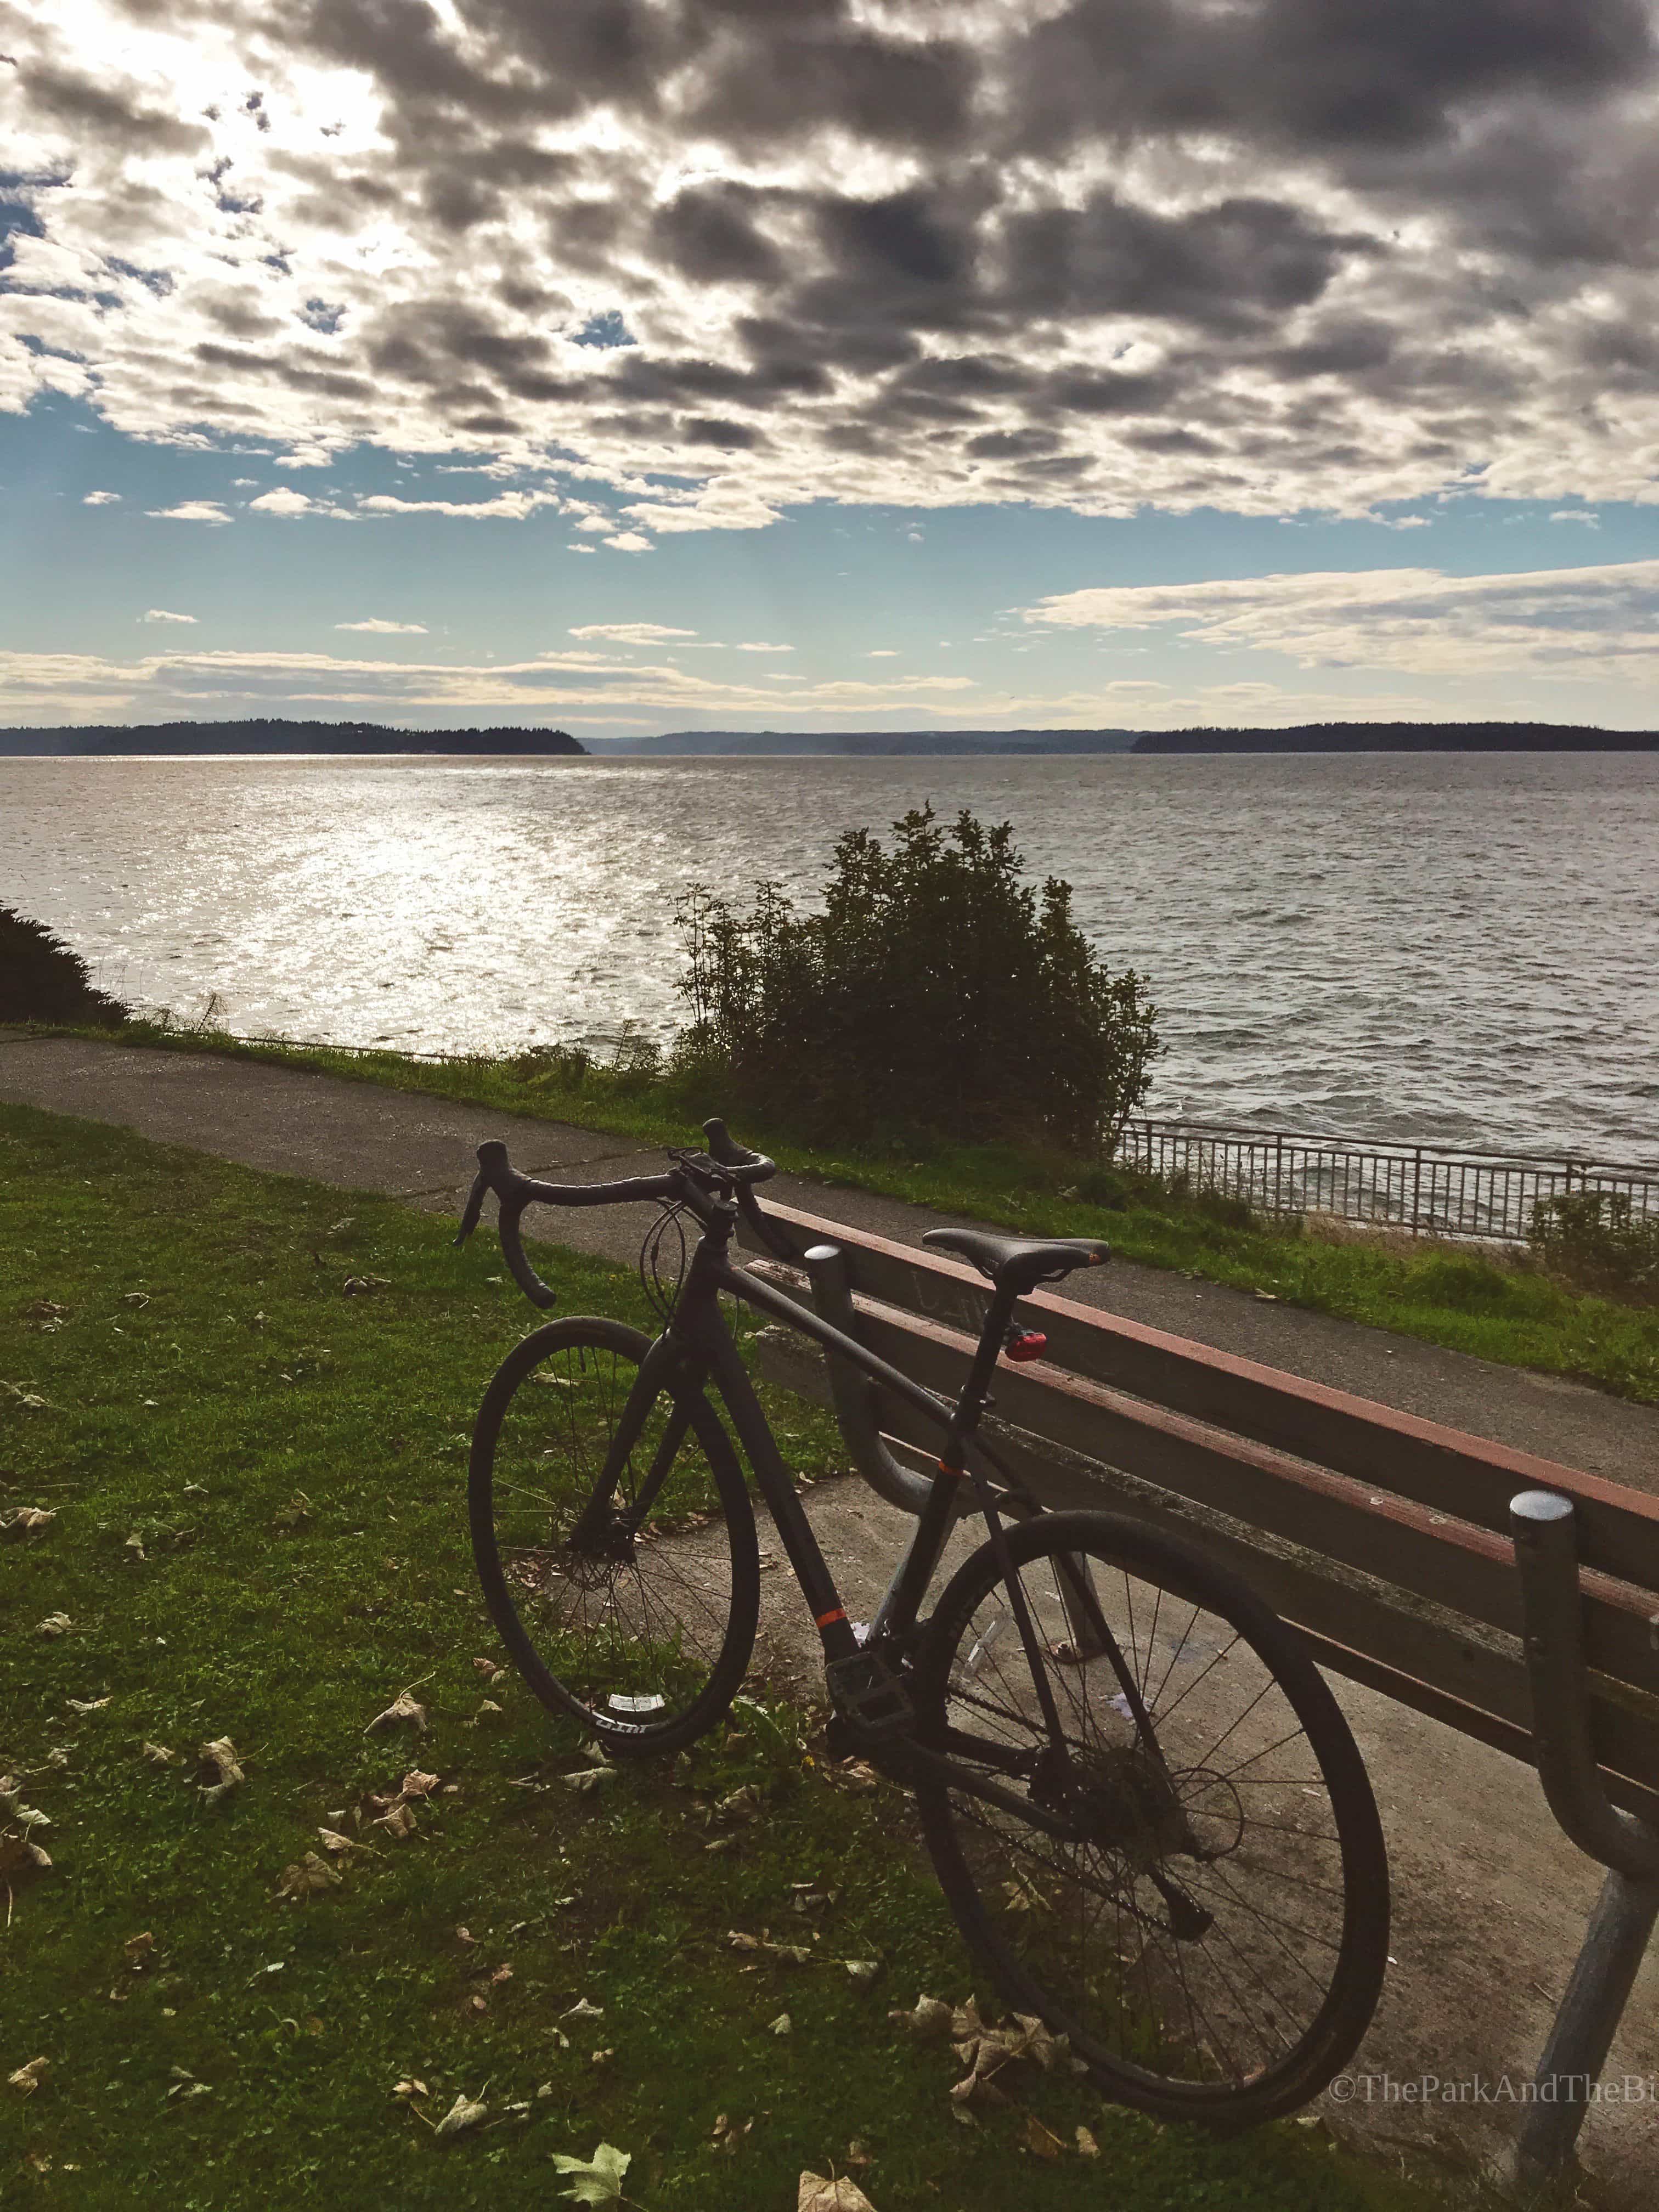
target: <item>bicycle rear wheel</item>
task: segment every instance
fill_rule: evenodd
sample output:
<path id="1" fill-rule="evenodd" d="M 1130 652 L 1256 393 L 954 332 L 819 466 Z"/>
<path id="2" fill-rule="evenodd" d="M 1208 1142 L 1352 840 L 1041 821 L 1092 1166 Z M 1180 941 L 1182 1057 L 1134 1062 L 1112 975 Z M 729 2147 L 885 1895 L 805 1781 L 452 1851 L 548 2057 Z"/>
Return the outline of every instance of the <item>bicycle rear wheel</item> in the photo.
<path id="1" fill-rule="evenodd" d="M 732 1445 L 702 1392 L 667 1388 L 659 1394 L 615 1486 L 601 1486 L 602 1469 L 650 1341 L 638 1331 L 606 1319 L 572 1317 L 535 1330 L 515 1347 L 491 1382 L 475 1424 L 469 1476 L 469 1510 L 475 1559 L 489 1609 L 524 1680 L 550 1710 L 574 1716 L 617 1755 L 678 1749 L 704 1733 L 726 1711 L 748 1667 L 759 1611 L 758 1547 L 752 1510 Z"/>
<path id="2" fill-rule="evenodd" d="M 988 1543 L 966 1559 L 944 1592 L 918 1657 L 915 1683 L 919 1733 L 1062 1825 L 1062 1836 L 937 1779 L 917 1791 L 927 1842 L 952 1911 L 1012 2002 L 1063 2033 L 1109 2095 L 1160 2116 L 1239 2127 L 1275 2118 L 1309 2101 L 1351 2057 L 1371 2019 L 1386 1964 L 1389 1897 L 1385 1848 L 1370 1785 L 1345 1719 L 1304 1649 L 1245 1584 L 1190 1547 L 1117 1516 L 1087 1511 L 1046 1515 L 1008 1532 L 1010 1552 L 1041 1643 L 1061 1729 L 1057 1745 L 1045 1719 L 1008 1594 Z"/>

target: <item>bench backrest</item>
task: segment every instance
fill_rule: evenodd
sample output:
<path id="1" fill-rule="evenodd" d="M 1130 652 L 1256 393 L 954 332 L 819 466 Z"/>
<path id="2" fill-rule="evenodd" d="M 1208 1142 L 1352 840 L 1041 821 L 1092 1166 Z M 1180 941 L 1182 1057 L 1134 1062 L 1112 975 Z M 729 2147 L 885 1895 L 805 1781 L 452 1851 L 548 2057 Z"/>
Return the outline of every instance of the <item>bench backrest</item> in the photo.
<path id="1" fill-rule="evenodd" d="M 998 1370 L 999 1446 L 1045 1504 L 1103 1504 L 1182 1527 L 1232 1564 L 1304 1637 L 1318 1661 L 1523 1759 L 1532 1759 L 1531 1700 L 1521 1641 L 1521 1601 L 1508 1514 L 1510 1498 L 1525 1489 L 1555 1490 L 1575 1502 L 1595 1748 L 1610 1796 L 1630 1810 L 1659 1820 L 1659 1498 L 1039 1291 L 1020 1306 L 1049 1339 L 1046 1361 Z M 861 1334 L 871 1348 L 927 1386 L 954 1395 L 980 1328 L 990 1288 L 966 1265 L 778 1205 L 766 1206 L 802 1244 L 833 1243 L 846 1255 Z M 881 1425 L 902 1456 L 931 1467 L 933 1436 L 919 1415 L 884 1399 Z M 779 1379 L 821 1395 L 823 1364 L 799 1339 L 769 1352 Z"/>

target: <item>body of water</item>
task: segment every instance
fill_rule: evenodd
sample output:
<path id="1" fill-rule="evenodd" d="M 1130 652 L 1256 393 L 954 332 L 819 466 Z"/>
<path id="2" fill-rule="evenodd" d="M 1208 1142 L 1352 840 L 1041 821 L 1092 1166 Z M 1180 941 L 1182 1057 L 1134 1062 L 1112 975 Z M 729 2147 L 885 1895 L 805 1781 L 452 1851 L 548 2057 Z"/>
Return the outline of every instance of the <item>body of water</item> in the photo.
<path id="1" fill-rule="evenodd" d="M 1382 1138 L 1659 1158 L 1659 758 L 1471 755 L 880 760 L 0 760 L 0 901 L 47 922 L 87 957 L 103 986 L 139 1005 L 188 1013 L 216 992 L 231 1029 L 439 1050 L 614 1038 L 625 1018 L 662 1036 L 678 1019 L 674 901 L 696 879 L 738 899 L 764 875 L 810 901 L 843 829 L 881 828 L 920 803 L 1011 821 L 1031 871 L 1071 880 L 1081 926 L 1109 960 L 1149 976 L 1166 1039 L 1151 1111 Z"/>

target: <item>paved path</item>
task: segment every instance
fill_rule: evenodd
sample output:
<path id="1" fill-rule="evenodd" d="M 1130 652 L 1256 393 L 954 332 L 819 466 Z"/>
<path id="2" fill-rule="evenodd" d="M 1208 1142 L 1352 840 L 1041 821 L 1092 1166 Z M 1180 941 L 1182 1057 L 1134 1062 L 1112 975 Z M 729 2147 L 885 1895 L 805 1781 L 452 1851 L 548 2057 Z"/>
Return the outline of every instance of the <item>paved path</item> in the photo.
<path id="1" fill-rule="evenodd" d="M 1557 1830 L 1530 1771 L 1362 1687 L 1334 1680 L 1370 1771 L 1389 1839 L 1395 1904 L 1390 1969 L 1380 2009 L 1354 2068 L 1372 2084 L 1348 2104 L 1322 2103 L 1333 2124 L 1384 2153 L 1444 2154 L 1454 2171 L 1496 2151 L 1514 2124 L 1514 2104 L 1387 2103 L 1382 2081 L 1484 2082 L 1497 2099 L 1522 2094 L 1577 1950 L 1601 1875 Z M 280 1066 L 76 1041 L 0 1039 L 0 1098 L 123 1126 L 257 1167 L 401 1196 L 434 1211 L 455 1212 L 483 1138 L 503 1137 L 523 1171 L 586 1181 L 655 1170 L 661 1159 L 612 1137 Z M 1589 1469 L 1659 1491 L 1659 1413 L 1592 1391 L 1127 1263 L 1070 1279 L 1066 1291 L 1165 1329 Z M 1612 2204 L 1645 2212 L 1659 2192 L 1659 1958 L 1644 1964 L 1607 2071 L 1648 2083 L 1645 2101 L 1596 2105 L 1585 2130 L 1584 2156 Z M 874 1602 L 904 1532 L 899 1518 L 851 1477 L 813 1490 L 811 1520 L 854 1612 Z M 781 1177 L 771 1188 L 786 1203 L 904 1242 L 945 1218 L 917 1207 Z M 620 1209 L 565 1215 L 558 1226 L 569 1243 L 631 1262 L 649 1210 Z M 787 1673 L 801 1623 L 770 1524 L 761 1529 L 769 1575 L 766 1638 Z"/>
<path id="2" fill-rule="evenodd" d="M 155 1052 L 88 1041 L 0 1039 L 0 1098 L 128 1126 L 155 1139 L 182 1144 L 253 1166 L 406 1197 L 435 1211 L 458 1210 L 483 1139 L 503 1138 L 521 1171 L 553 1179 L 600 1180 L 660 1170 L 661 1152 L 641 1152 L 626 1139 L 293 1068 L 212 1055 Z M 1659 1409 L 1633 1405 L 1560 1378 L 1499 1365 L 1164 1271 L 1121 1261 L 1070 1278 L 1066 1294 L 1176 1334 L 1589 1472 L 1659 1492 Z M 783 1203 L 904 1243 L 918 1242 L 924 1229 L 965 1218 L 781 1175 L 768 1189 Z M 574 1211 L 557 1219 L 559 1240 L 628 1262 L 636 1259 L 649 1208 Z"/>

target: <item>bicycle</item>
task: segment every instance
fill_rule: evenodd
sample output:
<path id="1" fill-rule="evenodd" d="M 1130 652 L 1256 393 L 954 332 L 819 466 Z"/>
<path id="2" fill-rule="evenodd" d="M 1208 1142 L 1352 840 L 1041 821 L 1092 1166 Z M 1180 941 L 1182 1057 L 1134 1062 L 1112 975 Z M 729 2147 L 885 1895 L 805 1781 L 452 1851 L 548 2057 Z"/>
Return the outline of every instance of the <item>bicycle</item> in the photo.
<path id="1" fill-rule="evenodd" d="M 665 1319 L 656 1339 L 611 1320 L 573 1317 L 532 1330 L 489 1382 L 471 1441 L 468 1506 L 475 1557 L 489 1611 L 523 1679 L 550 1711 L 576 1716 L 614 1758 L 682 1750 L 725 1716 L 748 1668 L 758 1623 L 760 1571 L 754 1507 L 732 1439 L 740 1444 L 822 1639 L 834 1754 L 858 1754 L 914 1792 L 926 1844 L 957 1923 L 1012 2006 L 1041 2017 L 1110 2097 L 1147 2112 L 1233 2129 L 1283 2115 L 1313 2098 L 1352 2057 L 1371 2018 L 1386 1966 L 1389 1883 L 1382 1829 L 1364 1766 L 1336 1701 L 1291 1631 L 1237 1578 L 1188 1541 L 1097 1510 L 1044 1511 L 980 1432 L 998 1360 L 1040 1357 L 1044 1340 L 1014 1319 L 1019 1297 L 1110 1255 L 1102 1243 L 943 1229 L 922 1240 L 971 1261 L 993 1285 L 980 1340 L 955 1402 L 921 1387 L 832 1322 L 732 1262 L 729 1249 L 740 1220 L 773 1255 L 823 1274 L 835 1249 L 800 1249 L 754 1195 L 775 1167 L 708 1121 L 705 1152 L 671 1151 L 665 1173 L 589 1186 L 541 1183 L 515 1172 L 501 1142 L 484 1144 L 456 1243 L 471 1235 L 493 1189 L 503 1252 L 519 1287 L 544 1310 L 556 1297 L 526 1257 L 520 1224 L 526 1207 L 656 1201 L 661 1209 L 641 1257 Z M 853 1372 L 918 1408 L 941 1431 L 936 1468 L 923 1478 L 890 1461 L 879 1486 L 915 1511 L 915 1528 L 867 1629 L 852 1625 L 718 1302 L 723 1292 L 820 1344 L 843 1380 Z M 921 1615 L 947 1537 L 969 1510 L 988 1532 Z M 659 1269 L 664 1238 L 689 1217 L 698 1239 L 671 1290 Z"/>

